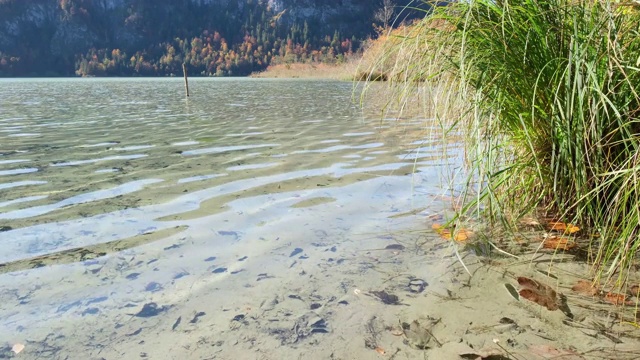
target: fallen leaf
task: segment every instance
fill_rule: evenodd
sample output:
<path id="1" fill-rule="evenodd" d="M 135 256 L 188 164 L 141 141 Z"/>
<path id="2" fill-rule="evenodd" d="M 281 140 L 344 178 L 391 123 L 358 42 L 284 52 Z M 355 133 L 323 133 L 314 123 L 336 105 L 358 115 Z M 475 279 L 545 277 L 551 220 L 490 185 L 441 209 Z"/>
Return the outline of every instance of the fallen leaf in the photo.
<path id="1" fill-rule="evenodd" d="M 386 353 L 384 349 L 380 347 L 376 347 L 375 350 L 377 352 L 381 355 L 385 355 Z"/>
<path id="2" fill-rule="evenodd" d="M 576 246 L 576 242 L 572 239 L 566 237 L 552 236 L 545 239 L 542 244 L 544 248 L 556 250 L 570 250 Z"/>
<path id="3" fill-rule="evenodd" d="M 375 296 L 381 300 L 384 304 L 391 305 L 400 305 L 401 303 L 399 300 L 398 296 L 387 292 L 383 290 L 381 291 L 371 291 L 371 294 Z"/>
<path id="4" fill-rule="evenodd" d="M 579 280 L 572 288 L 573 291 L 584 295 L 590 296 L 594 296 L 598 294 L 599 290 L 595 287 L 593 286 L 592 282 L 591 282 L 584 280 Z"/>
<path id="5" fill-rule="evenodd" d="M 17 343 L 13 345 L 12 350 L 15 354 L 18 354 L 24 350 L 25 347 L 26 346 L 20 343 Z"/>
<path id="6" fill-rule="evenodd" d="M 564 222 L 556 221 L 551 221 L 553 222 L 549 222 L 548 226 L 550 230 L 560 231 L 564 231 L 566 229 L 566 225 Z"/>
<path id="7" fill-rule="evenodd" d="M 463 242 L 469 239 L 473 233 L 471 230 L 462 228 L 456 231 L 452 235 L 451 231 L 445 228 L 441 224 L 434 223 L 431 228 L 438 233 L 443 239 L 448 240 L 454 240 L 459 242 Z"/>
<path id="8" fill-rule="evenodd" d="M 525 277 L 519 277 L 517 278 L 519 285 L 523 288 L 518 292 L 520 296 L 526 299 L 545 307 L 549 310 L 553 311 L 559 309 L 557 293 L 549 286 Z"/>
<path id="9" fill-rule="evenodd" d="M 458 230 L 455 234 L 453 238 L 454 240 L 459 242 L 463 242 L 469 239 L 469 238 L 472 234 L 472 232 L 470 230 L 466 229 L 463 228 L 463 229 Z"/>
<path id="10" fill-rule="evenodd" d="M 581 229 L 580 228 L 572 224 L 568 224 L 563 222 L 557 221 L 555 222 L 550 222 L 549 225 L 550 230 L 567 233 L 568 234 L 572 234 L 579 231 Z"/>
<path id="11" fill-rule="evenodd" d="M 440 224 L 436 223 L 435 223 L 433 224 L 432 225 L 432 229 L 442 237 L 442 238 L 446 239 L 450 239 L 451 237 L 451 232 Z"/>
<path id="12" fill-rule="evenodd" d="M 631 296 L 640 297 L 640 285 L 638 284 L 634 285 L 631 285 L 629 288 L 629 293 Z"/>
<path id="13" fill-rule="evenodd" d="M 503 284 L 508 291 L 511 296 L 515 299 L 519 301 L 519 294 L 517 290 L 516 290 L 514 286 L 508 283 Z"/>
<path id="14" fill-rule="evenodd" d="M 622 304 L 632 305 L 632 302 L 628 301 L 628 299 L 627 295 L 618 293 L 608 292 L 604 295 L 604 300 L 614 305 L 624 305 Z"/>
<path id="15" fill-rule="evenodd" d="M 549 310 L 554 311 L 558 309 L 557 304 L 555 300 L 545 295 L 534 291 L 530 289 L 522 289 L 518 292 L 521 297 L 536 303 L 548 309 Z"/>
<path id="16" fill-rule="evenodd" d="M 565 233 L 572 234 L 577 232 L 580 231 L 580 228 L 572 224 L 567 224 L 567 229 L 566 227 Z"/>

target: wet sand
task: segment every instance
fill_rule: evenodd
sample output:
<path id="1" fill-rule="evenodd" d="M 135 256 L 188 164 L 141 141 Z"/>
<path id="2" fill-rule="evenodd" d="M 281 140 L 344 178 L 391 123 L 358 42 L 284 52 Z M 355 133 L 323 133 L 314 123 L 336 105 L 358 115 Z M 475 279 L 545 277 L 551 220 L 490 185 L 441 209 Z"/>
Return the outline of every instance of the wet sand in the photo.
<path id="1" fill-rule="evenodd" d="M 15 298 L 29 306 L 33 323 L 25 322 L 19 307 L 5 320 L 1 337 L 8 340 L 3 356 L 10 356 L 9 346 L 17 342 L 27 346 L 18 358 L 153 359 L 463 359 L 637 359 L 640 342 L 637 329 L 623 321 L 629 321 L 634 309 L 622 309 L 570 289 L 586 269 L 584 264 L 562 261 L 558 254 L 541 253 L 532 261 L 529 253 L 518 258 L 477 256 L 463 246 L 444 240 L 430 230 L 425 218 L 442 204 L 432 203 L 421 214 L 402 216 L 396 213 L 362 214 L 362 225 L 354 228 L 341 228 L 340 217 L 352 215 L 350 203 L 339 201 L 290 210 L 295 212 L 314 211 L 319 217 L 300 224 L 295 217 L 263 219 L 261 234 L 273 232 L 269 238 L 257 238 L 249 226 L 245 231 L 217 231 L 207 236 L 186 231 L 155 242 L 95 260 L 47 269 L 48 283 L 39 282 L 39 270 L 13 274 L 15 283 L 24 285 L 12 290 Z M 569 312 L 548 310 L 525 299 L 516 300 L 504 286 L 509 283 L 518 289 L 518 276 L 526 276 L 550 286 L 565 295 Z M 224 214 L 231 228 L 246 221 L 244 214 Z M 281 205 L 299 204 L 299 199 L 281 198 Z M 50 298 L 65 299 L 58 307 L 50 308 Z M 210 248 L 208 241 L 225 242 L 225 247 Z M 472 276 L 468 274 L 456 255 L 455 246 Z M 173 274 L 164 280 L 153 272 Z M 79 289 L 73 283 L 83 283 L 90 291 Z M 353 201 L 365 201 L 365 197 L 355 195 Z M 9 302 L 5 283 L 4 303 Z M 124 279 L 126 285 L 113 286 Z"/>

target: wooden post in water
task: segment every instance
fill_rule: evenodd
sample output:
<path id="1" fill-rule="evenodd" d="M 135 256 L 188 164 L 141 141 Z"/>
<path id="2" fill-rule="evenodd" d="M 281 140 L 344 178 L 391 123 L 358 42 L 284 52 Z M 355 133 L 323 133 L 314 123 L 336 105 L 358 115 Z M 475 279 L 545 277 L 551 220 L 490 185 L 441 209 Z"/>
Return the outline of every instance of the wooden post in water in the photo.
<path id="1" fill-rule="evenodd" d="M 185 86 L 186 96 L 189 97 L 189 96 L 188 77 L 186 65 L 186 63 L 183 63 L 182 65 L 184 77 Z"/>

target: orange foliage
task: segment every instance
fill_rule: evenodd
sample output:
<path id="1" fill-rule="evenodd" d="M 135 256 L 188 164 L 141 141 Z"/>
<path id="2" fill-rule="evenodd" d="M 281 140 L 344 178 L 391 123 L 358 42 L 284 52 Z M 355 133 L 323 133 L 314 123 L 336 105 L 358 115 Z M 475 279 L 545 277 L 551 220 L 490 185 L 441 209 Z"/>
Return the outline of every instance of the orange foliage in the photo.
<path id="1" fill-rule="evenodd" d="M 545 239 L 542 244 L 544 248 L 556 250 L 569 250 L 575 247 L 577 243 L 573 239 L 565 237 L 559 236 L 552 236 Z"/>

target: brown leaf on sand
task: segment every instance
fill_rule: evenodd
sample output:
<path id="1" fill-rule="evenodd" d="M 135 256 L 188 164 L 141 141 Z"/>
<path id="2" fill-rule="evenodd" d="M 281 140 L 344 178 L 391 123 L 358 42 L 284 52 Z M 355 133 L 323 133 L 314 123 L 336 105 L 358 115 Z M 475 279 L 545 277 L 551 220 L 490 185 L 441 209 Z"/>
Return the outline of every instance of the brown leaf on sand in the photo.
<path id="1" fill-rule="evenodd" d="M 536 303 L 542 306 L 547 308 L 549 310 L 554 311 L 558 309 L 557 302 L 551 298 L 547 296 L 529 289 L 522 289 L 518 292 L 521 297 Z"/>
<path id="2" fill-rule="evenodd" d="M 566 229 L 566 225 L 564 222 L 556 221 L 551 221 L 548 223 L 548 227 L 550 230 L 559 231 L 563 231 Z"/>
<path id="3" fill-rule="evenodd" d="M 549 310 L 553 311 L 559 309 L 557 292 L 547 285 L 538 282 L 532 279 L 524 277 L 519 277 L 517 278 L 519 285 L 523 288 L 519 291 L 519 295 L 524 298 L 545 307 Z"/>
<path id="4" fill-rule="evenodd" d="M 543 242 L 543 247 L 548 249 L 559 250 L 570 250 L 576 246 L 576 242 L 572 239 L 566 237 L 552 236 L 547 238 Z"/>
<path id="5" fill-rule="evenodd" d="M 546 359 L 580 360 L 584 358 L 577 353 L 571 350 L 558 349 L 548 345 L 533 345 L 528 349 L 531 353 L 542 357 Z"/>
<path id="6" fill-rule="evenodd" d="M 591 282 L 583 280 L 579 280 L 572 288 L 572 290 L 578 293 L 589 296 L 594 296 L 598 295 L 605 301 L 611 304 L 616 305 L 633 305 L 633 301 L 630 300 L 630 296 L 626 294 L 611 292 L 607 292 L 606 294 L 599 289 L 593 286 Z"/>
<path id="7" fill-rule="evenodd" d="M 614 305 L 624 305 L 622 304 L 632 305 L 633 303 L 634 302 L 628 301 L 627 295 L 619 293 L 607 292 L 604 296 L 604 300 Z"/>
<path id="8" fill-rule="evenodd" d="M 379 347 L 376 347 L 375 350 L 377 352 L 381 355 L 385 355 L 386 353 L 386 352 L 383 348 Z"/>
<path id="9" fill-rule="evenodd" d="M 595 287 L 593 286 L 592 282 L 591 282 L 584 280 L 579 280 L 572 288 L 573 291 L 583 295 L 590 296 L 594 296 L 598 294 L 599 290 Z"/>

